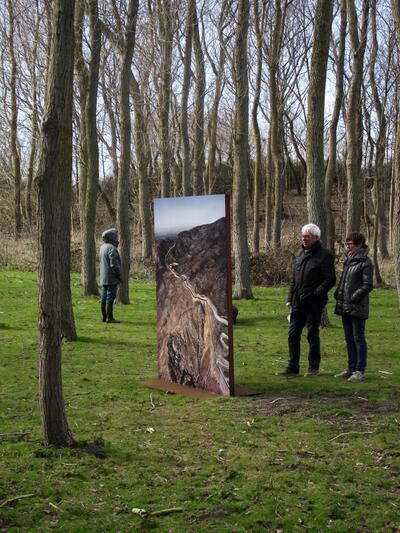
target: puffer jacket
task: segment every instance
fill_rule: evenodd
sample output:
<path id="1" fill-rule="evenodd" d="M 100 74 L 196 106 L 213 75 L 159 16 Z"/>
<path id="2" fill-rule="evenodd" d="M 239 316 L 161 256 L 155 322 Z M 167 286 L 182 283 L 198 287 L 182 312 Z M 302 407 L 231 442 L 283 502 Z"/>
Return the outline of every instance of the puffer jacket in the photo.
<path id="1" fill-rule="evenodd" d="M 368 256 L 368 247 L 366 246 L 359 250 L 353 255 L 346 254 L 343 270 L 337 289 L 334 294 L 336 301 L 335 313 L 339 315 L 347 315 L 356 318 L 363 319 L 367 319 L 369 315 L 369 293 L 373 288 L 373 272 L 374 268 L 373 263 Z"/>
<path id="2" fill-rule="evenodd" d="M 295 258 L 294 263 L 294 269 L 287 301 L 295 305 L 299 305 L 313 301 L 326 305 L 328 299 L 327 294 L 331 288 L 335 285 L 336 280 L 333 255 L 326 249 L 322 245 L 321 241 L 317 241 L 312 248 L 308 249 L 302 248 Z"/>
<path id="3" fill-rule="evenodd" d="M 104 242 L 101 246 L 99 255 L 100 269 L 100 281 L 101 285 L 116 285 L 121 283 L 121 262 L 119 253 L 117 249 L 118 243 L 118 233 L 116 229 L 112 228 L 103 232 L 102 237 Z"/>

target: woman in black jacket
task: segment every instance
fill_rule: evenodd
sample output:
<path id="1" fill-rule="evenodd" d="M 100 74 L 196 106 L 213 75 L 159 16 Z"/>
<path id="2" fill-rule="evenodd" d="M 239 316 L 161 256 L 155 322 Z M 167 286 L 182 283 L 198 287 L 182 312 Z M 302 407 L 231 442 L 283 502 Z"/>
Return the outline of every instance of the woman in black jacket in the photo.
<path id="1" fill-rule="evenodd" d="M 373 288 L 373 264 L 368 255 L 368 248 L 365 243 L 365 238 L 363 234 L 356 232 L 352 232 L 346 238 L 346 244 L 347 250 L 343 270 L 337 289 L 334 294 L 336 301 L 335 313 L 342 316 L 342 320 L 348 355 L 348 368 L 334 377 L 346 378 L 352 382 L 362 381 L 366 378 L 364 374 L 367 360 L 367 346 L 365 336 L 365 322 L 369 314 L 369 293 Z"/>

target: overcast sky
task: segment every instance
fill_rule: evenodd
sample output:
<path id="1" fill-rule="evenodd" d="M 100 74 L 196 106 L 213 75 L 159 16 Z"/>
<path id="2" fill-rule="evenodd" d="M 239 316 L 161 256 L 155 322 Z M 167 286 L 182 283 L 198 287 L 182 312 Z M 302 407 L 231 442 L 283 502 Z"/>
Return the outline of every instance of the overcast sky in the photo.
<path id="1" fill-rule="evenodd" d="M 189 229 L 201 225 L 211 223 L 225 216 L 225 195 L 221 194 L 219 195 L 199 196 L 195 196 L 168 198 L 162 198 L 154 199 L 155 234 L 161 234 L 168 230 L 175 228 L 184 229 Z"/>

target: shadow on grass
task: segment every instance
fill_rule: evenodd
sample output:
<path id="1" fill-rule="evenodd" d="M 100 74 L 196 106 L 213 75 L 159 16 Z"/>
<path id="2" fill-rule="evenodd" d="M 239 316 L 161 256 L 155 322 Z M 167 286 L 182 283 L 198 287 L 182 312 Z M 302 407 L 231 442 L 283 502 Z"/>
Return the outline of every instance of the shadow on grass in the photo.
<path id="1" fill-rule="evenodd" d="M 142 346 L 148 348 L 152 341 L 140 341 L 136 338 L 132 338 L 132 340 L 122 340 L 105 338 L 82 336 L 80 335 L 78 338 L 77 343 L 90 344 L 94 344 L 107 346 L 111 346 L 116 347 L 114 346 L 129 347 L 138 347 Z"/>
<path id="2" fill-rule="evenodd" d="M 1 323 L 0 324 L 0 330 L 16 330 L 20 328 L 18 328 L 14 327 L 7 324 Z"/>

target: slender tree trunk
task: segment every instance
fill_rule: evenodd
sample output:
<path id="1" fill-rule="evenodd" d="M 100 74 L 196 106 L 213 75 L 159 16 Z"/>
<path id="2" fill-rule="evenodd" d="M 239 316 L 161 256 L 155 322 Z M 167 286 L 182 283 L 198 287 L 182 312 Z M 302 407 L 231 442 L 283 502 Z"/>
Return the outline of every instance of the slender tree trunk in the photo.
<path id="1" fill-rule="evenodd" d="M 173 37 L 171 0 L 157 0 L 159 23 L 159 33 L 161 54 L 160 77 L 159 102 L 160 138 L 161 166 L 161 197 L 168 197 L 170 193 L 171 181 L 170 169 L 171 165 L 171 155 L 169 125 L 170 104 L 171 92 L 171 68 Z"/>
<path id="2" fill-rule="evenodd" d="M 345 53 L 346 31 L 347 24 L 346 9 L 346 0 L 341 0 L 340 5 L 340 20 L 339 47 L 336 59 L 336 72 L 335 101 L 329 131 L 329 156 L 327 168 L 325 176 L 325 202 L 327 218 L 326 221 L 326 244 L 328 249 L 334 253 L 335 239 L 335 223 L 332 210 L 332 192 L 334 179 L 337 171 L 337 130 L 343 99 L 344 60 Z"/>
<path id="3" fill-rule="evenodd" d="M 218 24 L 219 44 L 219 53 L 218 66 L 215 66 L 210 60 L 215 76 L 215 93 L 208 123 L 208 153 L 206 177 L 206 192 L 212 195 L 216 180 L 216 164 L 217 142 L 218 116 L 218 112 L 223 89 L 223 82 L 225 58 L 225 46 L 223 30 L 227 12 L 228 0 L 224 0 L 222 5 Z"/>
<path id="4" fill-rule="evenodd" d="M 367 38 L 367 32 L 369 12 L 369 0 L 363 0 L 362 7 L 362 24 L 360 36 L 358 32 L 357 12 L 354 0 L 347 0 L 347 9 L 351 42 L 353 55 L 352 70 L 349 92 L 346 127 L 347 143 L 347 159 L 346 163 L 347 175 L 347 202 L 346 233 L 359 230 L 361 217 L 361 185 L 360 172 L 361 168 L 362 134 L 361 95 L 361 88 L 363 72 L 364 57 Z"/>
<path id="5" fill-rule="evenodd" d="M 149 143 L 147 137 L 147 126 L 145 116 L 145 102 L 140 90 L 139 84 L 131 71 L 131 91 L 133 98 L 135 113 L 134 133 L 135 135 L 135 148 L 138 161 L 139 197 L 139 213 L 141 222 L 142 250 L 142 258 L 150 258 L 152 255 L 152 229 L 151 220 L 150 197 L 148 173 L 148 168 L 150 164 L 150 156 L 148 148 Z"/>
<path id="6" fill-rule="evenodd" d="M 400 308 L 400 115 L 398 115 L 396 138 L 396 146 L 395 150 L 396 156 L 394 174 L 394 194 L 393 217 L 393 233 L 392 238 L 395 273 L 399 304 Z M 398 42 L 400 42 L 400 5 L 398 0 L 392 0 L 392 8 Z"/>
<path id="7" fill-rule="evenodd" d="M 95 229 L 97 199 L 99 178 L 99 160 L 98 139 L 96 117 L 101 43 L 101 34 L 98 15 L 98 0 L 89 0 L 88 4 L 91 39 L 91 62 L 88 77 L 88 91 L 85 110 L 85 123 L 87 142 L 88 169 L 86 195 L 84 207 L 82 246 L 82 275 L 85 295 L 98 295 L 98 287 L 96 277 L 96 252 Z"/>
<path id="8" fill-rule="evenodd" d="M 272 234 L 272 230 L 273 212 L 272 208 L 273 190 L 273 169 L 272 164 L 271 145 L 270 132 L 267 140 L 266 171 L 265 198 L 265 232 L 264 234 L 265 248 L 267 252 L 271 244 Z"/>
<path id="9" fill-rule="evenodd" d="M 75 65 L 78 80 L 79 102 L 79 212 L 80 228 L 83 235 L 85 206 L 86 200 L 88 168 L 88 142 L 86 130 L 86 122 L 85 115 L 88 87 L 88 75 L 83 55 L 82 44 L 82 39 L 84 15 L 84 9 L 85 7 L 84 0 L 76 0 L 75 7 Z M 81 280 L 84 284 L 83 274 L 84 270 L 83 265 L 83 257 L 82 257 Z"/>
<path id="10" fill-rule="evenodd" d="M 120 132 L 121 138 L 119 171 L 117 197 L 117 225 L 119 230 L 121 257 L 121 278 L 122 282 L 119 288 L 118 295 L 118 300 L 124 304 L 129 304 L 129 278 L 130 264 L 131 236 L 129 216 L 129 192 L 131 153 L 131 129 L 130 106 L 129 98 L 130 94 L 130 79 L 132 59 L 135 43 L 135 39 L 138 4 L 138 0 L 130 0 L 129 4 L 124 46 L 122 57 L 120 84 Z"/>
<path id="11" fill-rule="evenodd" d="M 235 95 L 235 118 L 234 151 L 233 200 L 233 232 L 235 263 L 235 279 L 234 298 L 253 298 L 251 289 L 249 253 L 247 235 L 247 223 L 246 202 L 249 171 L 248 152 L 248 107 L 249 103 L 248 86 L 247 43 L 249 11 L 249 0 L 239 0 L 235 50 L 234 71 Z"/>
<path id="12" fill-rule="evenodd" d="M 325 239 L 326 233 L 326 218 L 324 176 L 324 140 L 322 132 L 324 128 L 325 94 L 327 64 L 332 22 L 333 0 L 318 0 L 315 13 L 313 48 L 312 48 L 310 85 L 308 91 L 308 106 L 306 148 L 307 176 L 307 202 L 308 220 L 318 225 L 321 230 L 322 238 Z"/>
<path id="13" fill-rule="evenodd" d="M 180 127 L 181 131 L 183 152 L 182 171 L 182 192 L 183 196 L 189 196 L 192 192 L 192 183 L 191 160 L 188 121 L 188 103 L 190 86 L 191 72 L 192 41 L 193 25 L 193 14 L 194 0 L 189 0 L 188 5 L 185 33 L 185 45 L 183 63 L 184 61 L 184 72 L 182 90 L 181 113 L 181 118 Z"/>
<path id="14" fill-rule="evenodd" d="M 71 186 L 72 160 L 72 105 L 73 59 L 74 40 L 73 35 L 74 0 L 53 0 L 53 26 L 45 113 L 42 128 L 40 160 L 35 182 L 38 196 L 39 266 L 38 270 L 39 284 L 40 371 L 39 376 L 40 402 L 45 443 L 51 445 L 70 445 L 73 441 L 66 418 L 63 395 L 61 365 L 61 354 L 62 318 L 61 307 L 63 294 L 60 288 L 65 281 L 61 274 L 63 269 L 70 268 L 65 262 L 69 257 L 69 241 L 63 242 L 65 235 L 63 226 L 69 222 L 64 218 L 67 210 L 69 220 L 70 198 L 63 195 Z M 61 203 L 68 203 L 67 208 L 60 209 Z"/>
<path id="15" fill-rule="evenodd" d="M 262 169 L 261 142 L 261 137 L 258 122 L 258 112 L 261 88 L 261 81 L 263 54 L 262 55 L 263 37 L 261 29 L 263 25 L 260 21 L 259 4 L 258 0 L 254 0 L 254 16 L 257 46 L 256 74 L 255 89 L 252 112 L 252 120 L 256 149 L 253 194 L 253 230 L 252 234 L 253 246 L 253 253 L 257 256 L 259 255 L 260 239 L 260 207 L 259 203 L 261 175 Z"/>
<path id="16" fill-rule="evenodd" d="M 272 245 L 273 249 L 279 247 L 281 243 L 281 227 L 283 196 L 281 147 L 280 138 L 281 124 L 278 82 L 278 69 L 281 45 L 282 17 L 282 13 L 281 0 L 275 0 L 275 21 L 272 33 L 272 48 L 269 60 L 270 85 L 269 89 L 270 103 L 270 131 L 271 159 L 273 171 L 274 194 L 273 211 Z"/>
<path id="17" fill-rule="evenodd" d="M 14 221 L 15 237 L 20 239 L 22 228 L 21 193 L 21 167 L 17 127 L 18 129 L 18 121 L 17 84 L 17 62 L 15 54 L 15 47 L 14 38 L 15 24 L 14 5 L 13 0 L 7 0 L 7 6 L 9 18 L 9 33 L 8 40 L 11 63 L 10 92 L 10 109 L 11 113 L 10 128 L 10 140 L 12 163 L 14 182 Z"/>
<path id="18" fill-rule="evenodd" d="M 199 23 L 196 8 L 196 4 L 195 0 L 189 0 L 193 6 L 193 46 L 195 58 L 196 70 L 196 83 L 195 100 L 194 123 L 193 172 L 193 194 L 197 195 L 203 193 L 207 192 L 204 181 L 205 156 L 204 155 L 204 101 L 206 86 L 206 78 L 204 60 L 204 56 L 201 43 L 199 29 Z"/>

